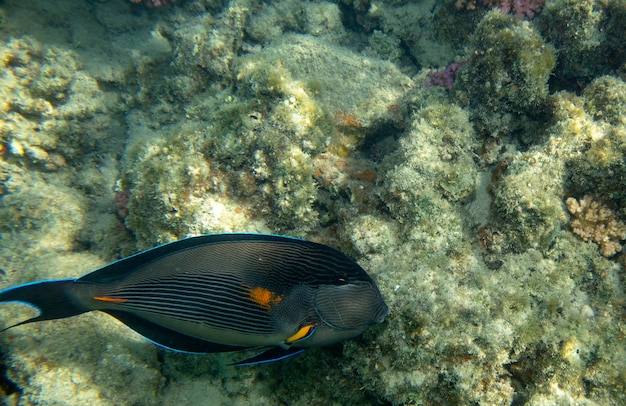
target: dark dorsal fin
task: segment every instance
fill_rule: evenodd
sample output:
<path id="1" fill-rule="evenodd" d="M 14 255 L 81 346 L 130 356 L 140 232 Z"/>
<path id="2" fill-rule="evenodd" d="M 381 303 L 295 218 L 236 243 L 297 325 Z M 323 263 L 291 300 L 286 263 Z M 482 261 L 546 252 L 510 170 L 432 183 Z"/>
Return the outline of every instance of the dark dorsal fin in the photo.
<path id="1" fill-rule="evenodd" d="M 143 266 L 148 263 L 175 253 L 203 245 L 228 242 L 245 241 L 264 241 L 268 242 L 277 241 L 289 241 L 296 244 L 310 245 L 315 243 L 309 242 L 295 238 L 266 234 L 236 233 L 227 233 L 223 234 L 204 235 L 187 238 L 168 243 L 149 249 L 119 260 L 87 274 L 78 279 L 81 282 L 104 283 L 116 280 L 135 271 L 139 267 Z"/>
<path id="2" fill-rule="evenodd" d="M 186 260 L 185 272 L 206 274 L 217 273 L 230 273 L 239 275 L 249 283 L 274 283 L 287 290 L 295 285 L 305 284 L 314 286 L 327 284 L 340 285 L 356 281 L 373 282 L 364 270 L 352 260 L 334 248 L 316 243 L 284 236 L 261 234 L 235 233 L 197 236 L 165 244 L 139 253 L 112 263 L 79 278 L 77 282 L 94 283 L 106 283 L 124 280 L 143 270 L 150 269 L 150 277 L 171 276 L 175 269 L 169 265 Z M 200 258 L 211 263 L 211 265 L 198 262 Z M 231 263 L 237 261 L 237 266 Z"/>

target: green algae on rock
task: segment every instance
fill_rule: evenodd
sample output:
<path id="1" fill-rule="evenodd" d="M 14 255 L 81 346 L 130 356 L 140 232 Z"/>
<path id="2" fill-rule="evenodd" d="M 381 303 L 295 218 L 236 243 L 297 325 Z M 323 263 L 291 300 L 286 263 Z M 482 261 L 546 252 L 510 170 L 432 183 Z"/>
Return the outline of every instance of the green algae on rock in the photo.
<path id="1" fill-rule="evenodd" d="M 236 59 L 237 91 L 226 90 L 200 100 L 188 109 L 190 121 L 169 127 L 169 135 L 155 135 L 153 130 L 140 129 L 127 148 L 126 171 L 122 183 L 130 194 L 129 213 L 126 223 L 137 235 L 143 248 L 195 233 L 240 230 L 247 227 L 252 213 L 258 213 L 279 232 L 302 235 L 318 224 L 318 214 L 314 205 L 318 194 L 312 159 L 322 152 L 347 156 L 361 145 L 367 133 L 396 119 L 391 108 L 412 86 L 412 81 L 389 63 L 363 57 L 316 39 L 292 35 L 261 50 Z M 216 213 L 200 209 L 210 200 L 217 198 L 236 202 L 231 205 L 243 213 L 235 223 L 229 223 L 234 217 L 215 217 Z M 383 82 L 377 79 L 382 76 L 388 78 Z"/>
<path id="2" fill-rule="evenodd" d="M 413 125 L 409 133 L 400 139 L 400 148 L 398 153 L 403 157 L 388 176 L 395 179 L 390 185 L 390 190 L 395 190 L 399 182 L 410 182 L 410 179 L 417 177 L 423 179 L 414 184 L 398 188 L 407 191 L 412 190 L 417 196 L 423 192 L 426 185 L 428 189 L 433 188 L 450 201 L 458 201 L 470 195 L 474 190 L 477 180 L 477 166 L 474 161 L 479 145 L 469 122 L 469 118 L 466 112 L 456 106 L 441 104 L 433 104 L 419 111 L 413 119 Z M 401 206 L 406 207 L 411 206 L 411 202 L 403 202 Z M 410 172 L 415 172 L 416 176 L 408 176 Z M 397 171 L 402 172 L 402 175 L 393 175 Z M 419 213 L 422 209 L 416 208 L 415 212 Z"/>
<path id="3" fill-rule="evenodd" d="M 54 170 L 64 166 L 68 160 L 80 159 L 84 151 L 106 143 L 106 138 L 119 128 L 113 122 L 110 129 L 101 128 L 108 115 L 117 112 L 118 96 L 111 93 L 101 92 L 95 79 L 80 69 L 72 52 L 56 47 L 45 48 L 33 38 L 23 37 L 18 39 L 12 38 L 0 47 L 0 66 L 4 73 L 0 80 L 3 102 L 0 106 L 0 140 L 14 158 L 30 164 L 39 165 L 47 170 Z M 81 136 L 85 132 L 93 132 L 91 137 Z"/>
<path id="4" fill-rule="evenodd" d="M 80 58 L 72 47 L 50 44 L 33 36 L 8 37 L 0 47 L 3 68 L 0 82 L 5 102 L 0 105 L 0 143 L 2 151 L 0 155 L 0 214 L 3 219 L 0 229 L 0 255 L 2 268 L 8 270 L 2 282 L 27 282 L 36 278 L 62 277 L 82 266 L 100 266 L 98 255 L 116 255 L 128 245 L 127 235 L 119 226 L 119 222 L 109 206 L 113 196 L 110 186 L 116 175 L 113 158 L 121 149 L 120 141 L 123 130 L 119 118 L 119 93 L 102 90 L 96 78 L 78 62 Z M 149 365 L 157 361 L 154 352 L 135 348 L 132 343 L 105 346 L 100 339 L 77 338 L 68 345 L 66 326 L 46 327 L 42 330 L 50 335 L 45 343 L 36 343 L 30 329 L 2 338 L 3 361 L 9 371 L 2 379 L 9 379 L 19 387 L 19 400 L 15 394 L 6 399 L 0 392 L 0 402 L 66 402 L 69 398 L 84 403 L 102 403 L 104 397 L 117 399 L 111 403 L 119 403 L 130 397 L 116 390 L 120 384 L 114 383 L 119 376 L 140 365 L 146 372 L 128 379 L 147 391 L 140 398 L 149 399 L 159 385 L 158 371 Z M 98 323 L 103 334 L 117 329 L 117 325 L 84 320 L 78 322 L 77 329 L 91 329 Z M 12 308 L 2 308 L 3 315 L 20 314 Z M 92 253 L 80 248 L 84 244 L 94 244 Z M 38 350 L 47 351 L 49 355 L 37 354 Z M 108 359 L 102 359 L 103 352 L 108 354 Z M 96 388 L 95 381 L 103 383 Z"/>
<path id="5" fill-rule="evenodd" d="M 602 76 L 591 82 L 583 91 L 582 98 L 571 98 L 572 105 L 566 110 L 564 105 L 559 105 L 558 112 L 566 114 L 563 118 L 561 127 L 554 127 L 565 134 L 569 133 L 581 137 L 586 141 L 579 149 L 580 154 L 567 161 L 568 171 L 567 187 L 571 195 L 582 196 L 586 194 L 601 196 L 604 201 L 620 211 L 622 216 L 626 215 L 626 195 L 623 191 L 623 180 L 626 175 L 626 165 L 623 160 L 626 153 L 626 124 L 623 112 L 626 107 L 626 83 L 619 78 Z"/>
<path id="6" fill-rule="evenodd" d="M 557 69 L 559 73 L 552 79 L 560 86 L 571 91 L 578 91 L 596 77 L 608 74 L 620 69 L 625 61 L 624 52 L 624 31 L 626 27 L 626 9 L 622 0 L 594 0 L 581 2 L 577 0 L 556 0 L 547 2 L 542 12 L 537 18 L 536 23 L 542 33 L 557 49 Z"/>
<path id="7" fill-rule="evenodd" d="M 553 47 L 545 42 L 539 33 L 530 23 L 495 10 L 490 12 L 481 20 L 471 38 L 473 49 L 469 63 L 460 71 L 458 87 L 463 91 L 456 96 L 470 107 L 478 133 L 496 137 L 509 134 L 524 126 L 528 116 L 542 115 L 548 95 L 548 80 L 555 63 L 555 52 Z"/>
<path id="8" fill-rule="evenodd" d="M 253 40 L 260 43 L 269 43 L 275 40 L 281 40 L 282 35 L 288 32 L 306 34 L 322 39 L 327 43 L 339 44 L 345 42 L 347 33 L 342 22 L 342 17 L 339 5 L 331 2 L 323 1 L 307 4 L 297 0 L 289 0 L 276 3 L 261 4 L 258 9 L 251 16 L 245 28 L 246 34 Z"/>
<path id="9" fill-rule="evenodd" d="M 505 156 L 497 168 L 496 181 L 493 188 L 494 200 L 493 225 L 507 236 L 508 245 L 518 250 L 533 247 L 548 247 L 557 232 L 569 220 L 562 204 L 566 197 L 593 194 L 605 197 L 615 207 L 625 207 L 625 196 L 620 191 L 625 169 L 623 161 L 625 128 L 623 124 L 612 125 L 594 116 L 615 121 L 615 114 L 608 110 L 601 110 L 606 98 L 619 98 L 622 81 L 608 78 L 614 85 L 610 89 L 602 85 L 608 80 L 601 78 L 583 94 L 590 99 L 581 98 L 565 91 L 552 96 L 553 118 L 543 130 L 545 141 L 537 144 L 524 153 Z M 591 108 L 594 117 L 585 109 Z"/>
<path id="10" fill-rule="evenodd" d="M 532 248 L 546 248 L 552 243 L 555 235 L 567 221 L 567 216 L 562 206 L 563 182 L 565 167 L 563 161 L 555 160 L 553 154 L 546 154 L 540 150 L 532 150 L 526 153 L 514 155 L 510 160 L 504 159 L 496 175 L 498 179 L 493 186 L 493 208 L 491 225 L 505 235 L 503 243 L 498 249 L 512 249 L 517 252 Z"/>
<path id="11" fill-rule="evenodd" d="M 368 28 L 372 26 L 378 28 L 392 40 L 398 38 L 404 43 L 399 52 L 408 53 L 420 66 L 437 66 L 444 65 L 454 58 L 455 50 L 454 44 L 442 38 L 441 31 L 433 19 L 431 12 L 438 7 L 437 2 L 432 0 L 418 2 L 400 1 L 391 0 L 372 3 L 361 18 L 362 24 Z M 360 1 L 354 1 L 354 7 L 359 14 Z"/>
<path id="12" fill-rule="evenodd" d="M 623 114 L 626 109 L 626 82 L 615 76 L 600 76 L 593 80 L 588 86 L 584 88 L 582 96 L 585 100 L 585 110 L 589 112 L 596 120 L 601 120 L 615 125 L 619 124 L 626 125 L 625 119 Z"/>

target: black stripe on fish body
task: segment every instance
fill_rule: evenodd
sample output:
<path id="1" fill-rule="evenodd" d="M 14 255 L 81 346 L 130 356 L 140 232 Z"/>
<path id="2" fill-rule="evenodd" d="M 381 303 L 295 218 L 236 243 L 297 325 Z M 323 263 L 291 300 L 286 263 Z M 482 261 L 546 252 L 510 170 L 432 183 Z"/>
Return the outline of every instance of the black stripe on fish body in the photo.
<path id="1" fill-rule="evenodd" d="M 165 280 L 158 284 L 154 282 L 137 286 L 124 286 L 118 289 L 101 291 L 95 297 L 99 309 L 106 311 L 111 310 L 133 314 L 146 320 L 197 338 L 224 344 L 233 344 L 244 346 L 279 345 L 292 335 L 305 323 L 317 323 L 318 320 L 312 307 L 312 287 L 296 286 L 281 296 L 261 287 L 251 288 L 227 275 L 220 275 L 219 279 L 226 278 L 228 283 L 217 281 L 215 275 L 204 276 L 207 283 L 192 285 L 193 289 L 189 289 L 175 281 Z M 154 341 L 159 341 L 153 337 L 149 337 Z"/>
<path id="2" fill-rule="evenodd" d="M 208 324 L 217 328 L 230 329 L 243 332 L 270 333 L 272 330 L 268 311 L 251 300 L 243 282 L 230 275 L 205 275 L 201 277 L 194 277 L 193 281 L 188 281 L 186 275 L 180 275 L 176 278 L 164 278 L 160 280 L 130 285 L 124 284 L 109 290 L 102 291 L 101 295 L 113 299 L 121 299 L 122 301 L 112 305 L 115 308 L 131 311 L 142 311 L 171 317 L 180 321 Z"/>

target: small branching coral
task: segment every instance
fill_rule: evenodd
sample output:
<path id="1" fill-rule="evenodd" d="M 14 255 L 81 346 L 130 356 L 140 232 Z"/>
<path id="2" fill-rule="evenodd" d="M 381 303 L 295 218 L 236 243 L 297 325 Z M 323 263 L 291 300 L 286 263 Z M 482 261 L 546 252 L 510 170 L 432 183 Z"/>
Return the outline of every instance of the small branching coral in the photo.
<path id="1" fill-rule="evenodd" d="M 606 257 L 610 257 L 616 253 L 621 251 L 622 247 L 619 242 L 626 239 L 626 225 L 620 221 L 616 220 L 614 212 L 604 205 L 595 201 L 589 196 L 585 195 L 582 199 L 578 200 L 570 196 L 565 202 L 568 210 L 572 215 L 570 225 L 574 233 L 580 237 L 585 241 L 592 241 L 599 245 L 601 254 Z"/>

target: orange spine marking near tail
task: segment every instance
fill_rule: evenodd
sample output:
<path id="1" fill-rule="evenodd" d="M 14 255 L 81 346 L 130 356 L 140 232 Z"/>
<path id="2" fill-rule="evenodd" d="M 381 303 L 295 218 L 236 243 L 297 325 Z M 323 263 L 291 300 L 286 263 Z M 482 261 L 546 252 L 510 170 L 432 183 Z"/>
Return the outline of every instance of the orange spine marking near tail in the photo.
<path id="1" fill-rule="evenodd" d="M 99 301 L 115 303 L 123 303 L 127 301 L 127 299 L 120 298 L 116 298 L 104 296 L 94 296 L 93 299 Z"/>

